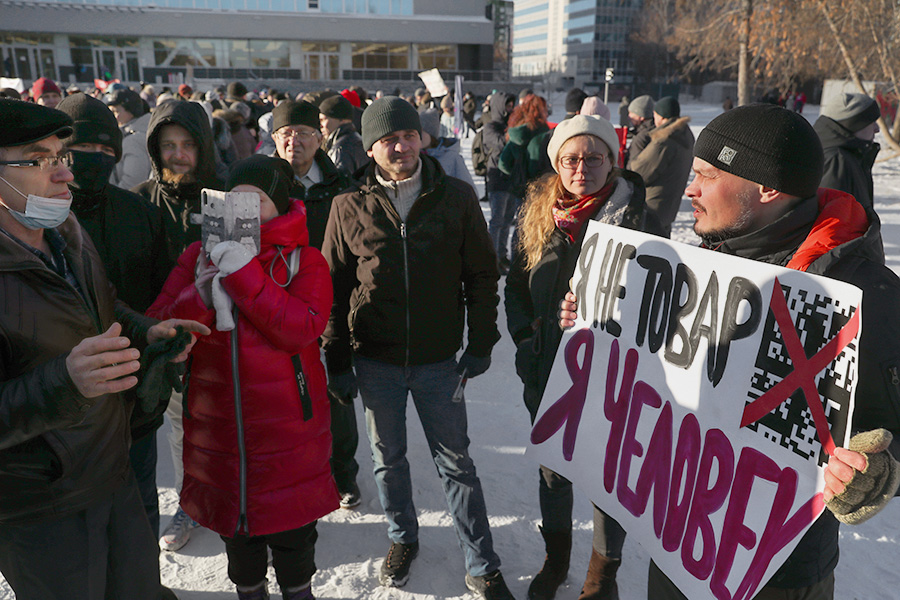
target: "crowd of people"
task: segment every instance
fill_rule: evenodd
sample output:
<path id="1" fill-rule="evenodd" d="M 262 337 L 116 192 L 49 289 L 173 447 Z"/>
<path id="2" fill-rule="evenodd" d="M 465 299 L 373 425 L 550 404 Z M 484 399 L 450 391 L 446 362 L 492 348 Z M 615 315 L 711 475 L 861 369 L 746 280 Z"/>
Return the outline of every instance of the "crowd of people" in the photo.
<path id="1" fill-rule="evenodd" d="M 31 87 L 31 102 L 0 90 L 0 462 L 0 571 L 19 598 L 175 598 L 160 582 L 158 552 L 178 552 L 199 525 L 220 534 L 239 599 L 268 599 L 268 551 L 283 599 L 312 600 L 318 518 L 360 505 L 356 398 L 360 398 L 390 544 L 377 577 L 384 587 L 404 586 L 419 550 L 419 529 L 407 453 L 406 407 L 411 396 L 444 491 L 465 560 L 467 588 L 483 600 L 511 600 L 493 544 L 484 493 L 469 449 L 464 383 L 489 371 L 499 328 L 499 283 L 526 410 L 535 418 L 564 329 L 573 326 L 577 299 L 569 288 L 588 222 L 596 221 L 668 238 L 684 193 L 694 206 L 695 231 L 707 249 L 849 281 L 861 288 L 868 327 L 860 339 L 853 450 L 838 448 L 826 469 L 826 510 L 756 598 L 832 599 L 840 522 L 854 524 L 877 513 L 900 487 L 900 399 L 900 280 L 885 265 L 871 174 L 879 105 L 863 94 L 842 94 L 826 104 L 813 127 L 793 108 L 758 103 L 725 111 L 695 139 L 676 97 L 622 99 L 617 128 L 604 101 L 575 88 L 566 93 L 564 120 L 550 123 L 548 101 L 528 88 L 517 96 L 496 90 L 485 100 L 480 120 L 475 96 L 434 98 L 426 91 L 369 96 L 361 87 L 289 95 L 275 90 L 250 91 L 240 81 L 202 93 L 185 84 L 157 95 L 152 86 L 65 93 L 43 77 Z M 574 485 L 560 474 L 540 466 L 537 497 L 546 559 L 529 584 L 528 599 L 551 600 L 569 573 Z M 259 202 L 259 242 L 254 251 L 238 241 L 201 241 L 202 190 L 249 193 Z M 616 599 L 626 529 L 595 505 L 592 552 L 579 600 Z M 161 532 L 157 483 L 157 431 L 167 418 L 180 507 Z M 474 134 L 472 164 L 483 168 L 491 221 L 486 221 L 458 138 Z M 685 598 L 682 592 L 651 561 L 648 598 Z"/>

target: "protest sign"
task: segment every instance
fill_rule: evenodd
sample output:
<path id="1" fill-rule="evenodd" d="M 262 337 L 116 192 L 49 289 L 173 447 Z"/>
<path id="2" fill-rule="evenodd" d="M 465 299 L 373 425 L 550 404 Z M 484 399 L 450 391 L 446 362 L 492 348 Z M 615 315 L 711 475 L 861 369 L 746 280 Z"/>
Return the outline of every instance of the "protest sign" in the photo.
<path id="1" fill-rule="evenodd" d="M 579 300 L 576 326 L 564 333 L 532 432 L 528 455 L 573 481 L 628 531 L 630 541 L 640 542 L 663 571 L 690 599 L 750 599 L 781 565 L 822 510 L 823 470 L 834 445 L 847 445 L 858 369 L 856 355 L 861 322 L 861 290 L 843 282 L 701 249 L 617 227 L 590 222 L 571 284 Z"/>
<path id="2" fill-rule="evenodd" d="M 207 253 L 211 252 L 215 245 L 223 241 L 237 241 L 246 247 L 255 255 L 259 253 L 261 232 L 260 215 L 260 195 L 254 192 L 225 192 L 204 188 L 201 192 L 201 234 L 202 246 Z"/>
<path id="3" fill-rule="evenodd" d="M 449 93 L 449 91 L 438 69 L 436 67 L 419 73 L 418 75 L 425 85 L 427 90 L 433 98 L 439 98 Z"/>

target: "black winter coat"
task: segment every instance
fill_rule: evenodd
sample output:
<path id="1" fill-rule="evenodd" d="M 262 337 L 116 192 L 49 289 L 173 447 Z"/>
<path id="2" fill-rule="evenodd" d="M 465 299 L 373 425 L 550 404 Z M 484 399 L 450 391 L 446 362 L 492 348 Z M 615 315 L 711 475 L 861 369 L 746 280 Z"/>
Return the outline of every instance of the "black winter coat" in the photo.
<path id="1" fill-rule="evenodd" d="M 70 217 L 57 229 L 67 244 L 64 256 L 84 295 L 35 255 L 10 237 L 0 232 L 0 429 L 0 523 L 21 523 L 45 519 L 59 519 L 87 508 L 121 488 L 132 475 L 128 455 L 129 445 L 128 408 L 118 393 L 90 399 L 81 396 L 65 367 L 67 354 L 83 339 L 101 334 L 117 319 L 140 350 L 145 346 L 147 329 L 153 322 L 117 304 L 96 251 L 74 216 Z"/>
<path id="2" fill-rule="evenodd" d="M 363 147 L 361 138 L 350 122 L 341 125 L 324 140 L 322 148 L 334 164 L 337 169 L 346 175 L 350 176 L 365 165 L 370 160 Z"/>
<path id="3" fill-rule="evenodd" d="M 334 288 L 334 304 L 323 339 L 328 370 L 336 374 L 350 369 L 352 353 L 396 365 L 433 364 L 453 356 L 461 346 L 464 324 L 468 326 L 467 352 L 477 357 L 489 356 L 500 336 L 497 327 L 497 283 L 499 276 L 496 257 L 476 195 L 469 184 L 445 175 L 435 158 L 421 155 L 422 190 L 403 223 L 375 176 L 376 163 L 370 162 L 358 187 L 335 198 L 322 251 L 330 267 Z"/>
<path id="4" fill-rule="evenodd" d="M 327 224 L 333 200 L 336 196 L 345 191 L 351 186 L 352 180 L 346 173 L 339 171 L 323 150 L 319 149 L 315 152 L 314 160 L 319 167 L 323 177 L 321 182 L 314 185 L 308 190 L 296 180 L 290 191 L 290 198 L 303 200 L 307 213 L 307 228 L 310 236 L 309 245 L 318 249 L 322 249 Z"/>
<path id="5" fill-rule="evenodd" d="M 537 265 L 530 271 L 525 271 L 525 257 L 518 251 L 507 276 L 504 298 L 508 329 L 516 345 L 516 369 L 524 385 L 524 400 L 533 420 L 538 409 L 562 335 L 558 322 L 559 305 L 569 288 L 569 282 L 574 272 L 586 228 L 582 229 L 581 237 L 574 244 L 565 232 L 557 228 L 553 232 Z M 623 171 L 615 189 L 606 203 L 613 207 L 626 206 L 617 222 L 601 221 L 635 230 L 644 230 L 646 208 L 644 187 L 640 177 L 633 172 Z M 598 207 L 597 220 L 602 207 Z"/>
<path id="6" fill-rule="evenodd" d="M 487 170 L 485 182 L 485 193 L 497 191 L 508 191 L 510 186 L 510 178 L 499 169 L 499 159 L 502 152 L 507 143 L 506 135 L 508 115 L 506 108 L 509 96 L 503 93 L 498 93 L 491 96 L 490 109 L 490 121 L 485 124 L 482 131 L 483 146 L 487 157 Z"/>
<path id="7" fill-rule="evenodd" d="M 108 184 L 100 194 L 90 195 L 73 189 L 72 209 L 84 229 L 89 235 L 100 257 L 109 280 L 116 288 L 117 298 L 136 311 L 143 314 L 158 296 L 173 266 L 168 253 L 161 210 L 136 194 Z M 167 401 L 150 413 L 143 413 L 134 388 L 122 394 L 134 407 L 131 417 L 132 439 L 138 440 L 162 426 Z"/>
<path id="8" fill-rule="evenodd" d="M 900 435 L 900 322 L 896 317 L 900 310 L 900 280 L 880 259 L 880 226 L 878 221 L 870 219 L 869 228 L 863 236 L 833 248 L 812 263 L 806 272 L 826 276 L 855 285 L 863 291 L 862 312 L 864 320 L 859 346 L 858 382 L 852 427 L 854 431 L 866 431 L 881 427 L 887 428 L 896 436 Z M 819 214 L 819 206 L 816 196 L 801 201 L 794 209 L 777 221 L 753 233 L 726 241 L 717 247 L 717 251 L 767 263 L 785 266 L 809 235 Z M 822 516 L 813 524 L 784 564 L 770 580 L 769 585 L 778 588 L 806 587 L 824 579 L 836 566 L 838 559 L 838 522 L 827 508 Z"/>
<path id="9" fill-rule="evenodd" d="M 861 139 L 835 121 L 827 117 L 819 117 L 814 126 L 822 144 L 825 156 L 825 168 L 820 187 L 835 189 L 849 193 L 867 209 L 873 210 L 874 202 L 872 168 L 880 148 L 879 144 Z"/>
<path id="10" fill-rule="evenodd" d="M 154 176 L 131 190 L 162 209 L 169 251 L 170 264 L 174 264 L 187 246 L 200 239 L 200 225 L 191 223 L 190 214 L 199 214 L 201 190 L 205 188 L 224 190 L 224 182 L 216 177 L 215 155 L 212 132 L 207 114 L 199 104 L 192 102 L 173 100 L 159 105 L 153 113 L 147 132 L 147 144 L 153 168 Z M 194 139 L 198 147 L 198 159 L 195 174 L 196 181 L 188 184 L 175 185 L 163 181 L 159 142 L 159 134 L 163 127 L 170 124 L 183 126 Z"/>

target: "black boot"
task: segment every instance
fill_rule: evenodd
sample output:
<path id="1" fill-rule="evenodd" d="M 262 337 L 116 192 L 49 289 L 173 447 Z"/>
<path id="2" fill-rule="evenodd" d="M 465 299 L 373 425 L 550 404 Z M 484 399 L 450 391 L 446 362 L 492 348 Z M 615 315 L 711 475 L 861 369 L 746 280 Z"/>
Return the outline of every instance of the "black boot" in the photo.
<path id="1" fill-rule="evenodd" d="M 549 532 L 540 527 L 541 533 L 545 542 L 546 554 L 544 563 L 540 571 L 535 576 L 528 590 L 528 600 L 553 600 L 558 587 L 565 581 L 569 567 L 572 542 L 572 531 Z"/>
<path id="2" fill-rule="evenodd" d="M 592 554 L 589 564 L 587 576 L 578 600 L 619 600 L 616 578 L 616 573 L 621 563 L 621 559 L 611 559 L 598 553 L 596 550 L 592 550 Z"/>

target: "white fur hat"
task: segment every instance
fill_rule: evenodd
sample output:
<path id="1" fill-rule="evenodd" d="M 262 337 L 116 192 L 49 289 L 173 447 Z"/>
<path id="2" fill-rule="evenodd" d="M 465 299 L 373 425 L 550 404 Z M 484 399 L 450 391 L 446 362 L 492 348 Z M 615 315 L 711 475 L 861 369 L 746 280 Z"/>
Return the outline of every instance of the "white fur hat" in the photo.
<path id="1" fill-rule="evenodd" d="M 548 146 L 548 155 L 554 170 L 558 171 L 557 159 L 559 152 L 568 139 L 581 135 L 591 135 L 600 139 L 609 147 L 612 157 L 612 166 L 618 163 L 619 139 L 613 126 L 608 120 L 595 116 L 576 115 L 570 119 L 563 120 L 554 130 Z"/>

